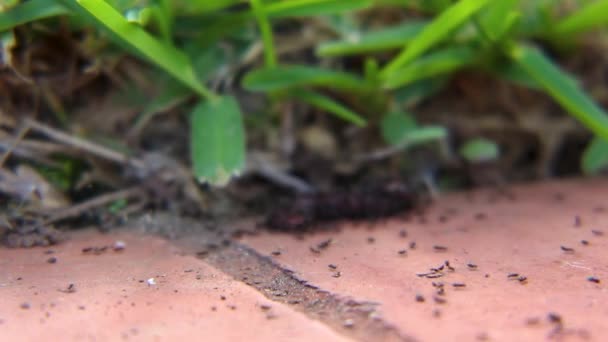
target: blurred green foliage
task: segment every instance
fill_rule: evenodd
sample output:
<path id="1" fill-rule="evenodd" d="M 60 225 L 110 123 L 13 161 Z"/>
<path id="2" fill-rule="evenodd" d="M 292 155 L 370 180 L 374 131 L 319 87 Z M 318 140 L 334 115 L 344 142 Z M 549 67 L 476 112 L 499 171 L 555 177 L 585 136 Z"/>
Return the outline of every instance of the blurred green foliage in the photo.
<path id="1" fill-rule="evenodd" d="M 138 124 L 167 104 L 182 101 L 186 95 L 196 94 L 201 102 L 192 109 L 191 149 L 194 174 L 200 181 L 222 184 L 244 167 L 245 147 L 243 116 L 236 99 L 232 95 L 216 93 L 207 86 L 215 74 L 240 62 L 258 41 L 263 45 L 264 64 L 248 73 L 243 79 L 242 86 L 249 91 L 267 93 L 273 101 L 302 101 L 356 125 L 365 125 L 371 112 L 382 117 L 380 127 L 387 144 L 406 145 L 445 138 L 446 129 L 421 126 L 404 109 L 409 102 L 432 96 L 454 73 L 465 68 L 482 70 L 505 80 L 544 91 L 597 136 L 582 160 L 584 171 L 594 173 L 607 165 L 608 116 L 578 84 L 576 80 L 544 53 L 538 42 L 561 52 L 575 46 L 585 33 L 608 25 L 608 0 L 589 1 L 513 0 L 282 0 L 31 0 L 6 2 L 0 9 L 0 32 L 4 32 L 3 41 L 10 41 L 6 36 L 17 26 L 55 16 L 69 16 L 75 28 L 91 25 L 127 52 L 149 62 L 174 78 L 166 94 L 149 105 Z M 358 55 L 366 61 L 362 70 L 339 70 L 283 62 L 278 54 L 273 30 L 284 21 L 296 18 L 322 21 L 336 38 L 318 42 L 314 50 L 318 59 L 331 59 Z M 392 6 L 397 11 L 416 14 L 401 22 L 388 22 L 383 26 L 367 27 L 352 15 L 358 11 L 378 9 Z M 495 158 L 498 151 L 492 142 L 477 140 L 462 149 L 467 158 Z M 328 95 L 327 90 L 341 94 L 373 99 L 374 106 L 360 113 Z M 231 54 L 227 54 L 220 44 L 228 40 L 236 44 Z M 253 34 L 248 29 L 255 26 L 259 30 Z"/>

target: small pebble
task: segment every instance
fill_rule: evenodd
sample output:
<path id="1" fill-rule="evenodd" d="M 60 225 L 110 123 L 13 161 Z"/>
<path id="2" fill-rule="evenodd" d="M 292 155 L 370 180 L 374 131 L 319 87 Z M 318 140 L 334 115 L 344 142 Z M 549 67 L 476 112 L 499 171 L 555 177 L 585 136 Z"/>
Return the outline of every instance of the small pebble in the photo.
<path id="1" fill-rule="evenodd" d="M 119 251 L 123 251 L 126 247 L 126 242 L 122 241 L 123 240 L 119 240 L 115 242 L 113 246 L 113 250 L 117 252 Z"/>

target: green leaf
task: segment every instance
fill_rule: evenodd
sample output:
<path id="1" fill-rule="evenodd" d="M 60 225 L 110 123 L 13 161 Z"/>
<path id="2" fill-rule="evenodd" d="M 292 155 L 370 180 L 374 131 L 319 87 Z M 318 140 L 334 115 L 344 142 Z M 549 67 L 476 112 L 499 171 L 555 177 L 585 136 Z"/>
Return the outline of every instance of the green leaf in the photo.
<path id="1" fill-rule="evenodd" d="M 242 83 L 245 88 L 251 91 L 256 91 L 269 92 L 296 87 L 309 86 L 320 86 L 337 89 L 344 90 L 366 92 L 370 90 L 370 86 L 362 79 L 354 75 L 348 73 L 329 70 L 316 67 L 300 65 L 280 65 L 273 68 L 265 68 L 257 69 L 247 74 L 244 78 Z"/>
<path id="2" fill-rule="evenodd" d="M 70 13 L 66 7 L 52 0 L 29 0 L 21 3 L 5 12 L 0 11 L 0 31 L 5 31 L 13 28 L 19 25 L 50 17 L 68 14 Z"/>
<path id="3" fill-rule="evenodd" d="M 208 13 L 215 12 L 237 4 L 243 2 L 243 0 L 212 0 L 214 1 L 206 0 L 183 0 L 185 1 L 180 1 L 178 6 L 183 13 L 197 14 L 200 13 Z"/>
<path id="4" fill-rule="evenodd" d="M 374 31 L 358 35 L 349 36 L 346 40 L 321 43 L 316 50 L 316 55 L 324 57 L 353 55 L 357 54 L 370 53 L 399 48 L 409 44 L 424 28 L 428 23 L 424 21 L 409 21 L 403 24 Z"/>
<path id="5" fill-rule="evenodd" d="M 554 35 L 558 37 L 565 35 L 570 35 L 587 31 L 596 27 L 608 24 L 608 0 L 596 0 L 588 3 L 581 9 L 570 15 L 556 24 L 553 28 Z"/>
<path id="6" fill-rule="evenodd" d="M 315 92 L 299 89 L 290 94 L 291 96 L 318 108 L 326 111 L 344 120 L 352 123 L 358 126 L 365 126 L 367 121 L 354 112 L 330 98 Z"/>
<path id="7" fill-rule="evenodd" d="M 204 101 L 196 106 L 191 115 L 191 152 L 194 174 L 199 182 L 206 182 L 220 186 L 227 184 L 231 177 L 239 175 L 243 170 L 245 162 L 245 137 L 241 111 L 237 102 L 233 97 L 225 96 L 209 101 Z"/>
<path id="8" fill-rule="evenodd" d="M 563 107 L 572 115 L 597 135 L 608 140 L 608 115 L 589 97 L 582 91 L 575 80 L 570 76 L 562 71 L 537 49 L 526 46 L 520 45 L 511 47 L 508 52 L 511 58 L 535 80 L 539 83 L 544 90 L 548 93 Z"/>
<path id="9" fill-rule="evenodd" d="M 382 73 L 385 78 L 393 72 L 407 64 L 447 37 L 452 31 L 464 23 L 473 15 L 484 7 L 490 0 L 462 0 L 457 2 L 442 13 L 423 29 L 421 33 L 396 57 L 383 69 Z"/>
<path id="10" fill-rule="evenodd" d="M 108 29 L 125 42 L 137 50 L 137 52 L 150 61 L 157 65 L 200 95 L 208 99 L 213 99 L 216 95 L 205 88 L 202 84 L 195 76 L 192 65 L 186 54 L 167 43 L 159 40 L 147 32 L 141 27 L 136 24 L 131 23 L 110 5 L 102 0 L 77 0 L 78 3 Z"/>
<path id="11" fill-rule="evenodd" d="M 264 54 L 265 66 L 269 68 L 273 68 L 278 64 L 274 44 L 274 37 L 272 31 L 272 27 L 263 5 L 262 0 L 250 0 L 252 7 L 253 12 L 257 22 L 262 38 L 264 48 L 263 50 Z"/>
<path id="12" fill-rule="evenodd" d="M 497 76 L 514 83 L 531 89 L 541 89 L 541 85 L 528 73 L 522 67 L 522 66 L 516 63 L 510 63 L 506 66 L 501 65 L 493 70 Z"/>
<path id="13" fill-rule="evenodd" d="M 467 161 L 475 163 L 478 162 L 485 162 L 495 160 L 499 157 L 499 149 L 495 142 L 484 138 L 475 138 L 467 141 L 460 149 L 460 155 L 464 157 Z"/>
<path id="14" fill-rule="evenodd" d="M 521 0 L 501 0 L 499 1 L 494 1 L 481 12 L 479 23 L 483 30 L 484 34 L 486 34 L 491 41 L 497 42 L 516 24 L 521 17 L 521 13 L 515 10 L 520 1 Z"/>
<path id="15" fill-rule="evenodd" d="M 447 131 L 445 127 L 439 126 L 430 126 L 426 126 L 420 127 L 407 133 L 404 138 L 403 143 L 405 143 L 408 148 L 415 145 L 424 144 L 429 142 L 441 140 L 447 138 Z"/>
<path id="16" fill-rule="evenodd" d="M 468 47 L 455 46 L 446 48 L 422 57 L 409 64 L 402 68 L 396 70 L 383 80 L 385 89 L 395 89 L 422 79 L 424 79 L 454 71 L 471 64 L 476 60 L 476 51 Z"/>
<path id="17" fill-rule="evenodd" d="M 407 136 L 408 133 L 418 128 L 415 118 L 410 114 L 398 111 L 388 113 L 384 116 L 381 122 L 381 131 L 384 139 L 388 144 L 397 145 L 403 141 Z"/>
<path id="18" fill-rule="evenodd" d="M 435 77 L 421 80 L 413 83 L 405 87 L 399 88 L 394 91 L 394 98 L 397 103 L 410 108 L 416 104 L 438 93 L 442 89 L 444 88 L 448 80 L 444 77 Z"/>
<path id="19" fill-rule="evenodd" d="M 602 171 L 608 169 L 608 140 L 599 137 L 595 137 L 592 141 L 586 148 L 583 154 L 581 162 L 581 166 L 584 173 L 590 175 L 597 174 Z"/>
<path id="20" fill-rule="evenodd" d="M 292 0 L 288 1 L 282 1 L 269 4 L 265 6 L 265 12 L 268 17 L 291 17 L 314 16 L 337 13 L 362 9 L 369 7 L 373 4 L 373 0 L 350 0 L 346 1 L 342 0 Z"/>

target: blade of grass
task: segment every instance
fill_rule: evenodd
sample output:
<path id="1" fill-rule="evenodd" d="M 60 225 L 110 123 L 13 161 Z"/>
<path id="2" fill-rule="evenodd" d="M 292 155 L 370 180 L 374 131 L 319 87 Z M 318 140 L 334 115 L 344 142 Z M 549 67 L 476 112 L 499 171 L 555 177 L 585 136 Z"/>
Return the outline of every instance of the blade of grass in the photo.
<path id="1" fill-rule="evenodd" d="M 222 186 L 228 183 L 231 177 L 239 175 L 245 164 L 245 136 L 241 111 L 237 102 L 234 97 L 225 96 L 213 101 L 205 101 L 198 104 L 191 114 L 191 152 L 194 174 L 198 181 L 202 183 L 208 182 L 214 185 Z"/>
<path id="2" fill-rule="evenodd" d="M 271 92 L 289 88 L 305 86 L 322 86 L 330 88 L 353 91 L 366 92 L 370 90 L 370 86 L 362 79 L 352 74 L 303 65 L 281 65 L 274 68 L 264 68 L 255 70 L 247 74 L 244 78 L 242 83 L 245 88 L 251 91 L 256 91 Z"/>
<path id="3" fill-rule="evenodd" d="M 503 0 L 499 1 L 494 1 L 483 10 L 480 14 L 479 23 L 484 33 L 490 41 L 497 42 L 511 29 L 520 18 L 521 14 L 515 10 L 520 1 L 521 0 Z"/>
<path id="4" fill-rule="evenodd" d="M 423 29 L 428 24 L 424 21 L 414 22 L 408 22 L 404 24 L 362 34 L 353 39 L 338 41 L 328 42 L 320 44 L 316 50 L 316 54 L 323 57 L 342 56 L 377 52 L 389 49 L 393 49 L 402 47 L 411 42 Z"/>
<path id="5" fill-rule="evenodd" d="M 291 96 L 318 108 L 326 111 L 346 121 L 362 127 L 366 125 L 366 120 L 354 112 L 330 98 L 316 92 L 299 89 L 296 91 L 291 92 Z"/>
<path id="6" fill-rule="evenodd" d="M 393 72 L 384 81 L 384 88 L 389 89 L 395 89 L 401 87 L 419 80 L 447 73 L 461 68 L 474 62 L 476 58 L 476 53 L 474 49 L 468 47 L 456 46 L 447 48 L 422 57 L 409 64 L 404 67 Z"/>
<path id="7" fill-rule="evenodd" d="M 77 0 L 77 3 L 81 6 L 100 22 L 104 26 L 134 48 L 143 56 L 150 61 L 157 65 L 192 89 L 201 96 L 208 99 L 215 99 L 217 96 L 203 86 L 195 76 L 193 68 L 189 59 L 183 52 L 164 42 L 162 42 L 147 32 L 141 27 L 135 24 L 130 23 L 118 12 L 110 5 L 102 0 Z"/>
<path id="8" fill-rule="evenodd" d="M 435 19 L 396 57 L 383 69 L 381 73 L 383 77 L 387 77 L 393 72 L 407 64 L 447 37 L 452 31 L 461 25 L 473 15 L 484 7 L 490 0 L 461 0 L 448 8 Z"/>
<path id="9" fill-rule="evenodd" d="M 571 35 L 587 31 L 595 27 L 608 24 L 608 0 L 597 0 L 586 4 L 583 8 L 579 10 L 558 22 L 554 27 L 553 30 L 555 36 Z"/>
<path id="10" fill-rule="evenodd" d="M 31 0 L 29 1 L 23 2 L 5 12 L 0 12 L 0 31 L 5 31 L 13 28 L 19 25 L 50 17 L 69 14 L 69 9 L 57 2 L 50 0 Z"/>
<path id="11" fill-rule="evenodd" d="M 263 4 L 261 0 L 251 0 L 252 9 L 257 21 L 262 38 L 263 43 L 264 47 L 264 53 L 265 63 L 266 67 L 270 68 L 274 68 L 277 64 L 277 59 L 274 45 L 273 40 L 272 28 L 270 23 L 266 15 L 265 10 Z"/>
<path id="12" fill-rule="evenodd" d="M 561 70 L 555 65 L 543 54 L 538 49 L 522 45 L 517 45 L 512 47 L 507 51 L 512 59 L 535 80 L 539 83 L 544 90 L 549 94 L 563 107 L 567 110 L 577 119 L 597 135 L 608 141 L 608 115 L 590 98 L 580 89 L 575 80 Z"/>
<path id="13" fill-rule="evenodd" d="M 581 167 L 584 173 L 589 174 L 596 174 L 608 167 L 608 140 L 599 137 L 595 137 L 592 141 L 586 148 L 583 154 L 581 162 Z"/>
<path id="14" fill-rule="evenodd" d="M 382 119 L 380 125 L 382 135 L 385 142 L 392 145 L 397 145 L 405 139 L 408 133 L 418 128 L 417 122 L 411 114 L 400 111 L 386 113 Z"/>
<path id="15" fill-rule="evenodd" d="M 268 17 L 272 18 L 279 17 L 291 17 L 314 16 L 327 14 L 331 14 L 362 9 L 369 7 L 373 4 L 373 0 L 350 0 L 346 1 L 342 0 L 292 0 L 288 1 L 281 1 L 265 5 L 265 10 Z"/>
<path id="16" fill-rule="evenodd" d="M 214 1 L 206 0 L 185 0 L 180 2 L 180 6 L 183 13 L 195 14 L 208 13 L 219 11 L 231 6 L 244 2 L 244 0 L 212 0 Z"/>

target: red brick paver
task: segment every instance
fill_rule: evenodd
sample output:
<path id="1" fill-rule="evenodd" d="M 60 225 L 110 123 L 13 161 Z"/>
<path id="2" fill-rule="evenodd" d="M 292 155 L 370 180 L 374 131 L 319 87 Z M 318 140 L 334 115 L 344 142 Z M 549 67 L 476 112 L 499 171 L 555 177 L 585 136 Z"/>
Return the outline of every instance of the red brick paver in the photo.
<path id="1" fill-rule="evenodd" d="M 421 218 L 405 221 L 401 217 L 371 225 L 363 224 L 353 227 L 343 222 L 341 232 L 324 232 L 307 235 L 302 241 L 291 235 L 265 233 L 240 240 L 294 272 L 297 277 L 336 295 L 378 303 L 372 319 L 381 318 L 407 336 L 423 341 L 536 341 L 551 338 L 572 341 L 587 340 L 608 341 L 605 319 L 608 315 L 608 205 L 608 182 L 596 180 L 552 183 L 515 188 L 509 196 L 498 196 L 492 191 L 444 196 Z M 125 232 L 106 234 L 86 231 L 73 234 L 70 240 L 58 246 L 23 250 L 0 249 L 0 341 L 75 340 L 154 340 L 171 341 L 187 338 L 195 340 L 334 341 L 346 339 L 323 322 L 311 319 L 291 306 L 272 301 L 256 290 L 232 278 L 173 244 L 162 239 Z M 332 239 L 328 247 L 314 253 L 310 248 L 327 239 Z M 115 252 L 112 248 L 117 241 L 125 242 L 124 250 Z"/>
<path id="2" fill-rule="evenodd" d="M 482 191 L 474 195 L 456 194 L 443 197 L 431 208 L 422 220 L 418 218 L 407 222 L 397 218 L 370 228 L 363 225 L 354 228 L 343 223 L 341 232 L 324 232 L 305 237 L 304 241 L 285 234 L 268 234 L 243 238 L 245 243 L 270 256 L 286 267 L 295 271 L 298 277 L 332 292 L 379 303 L 379 310 L 385 320 L 397 326 L 402 332 L 424 341 L 465 341 L 489 339 L 499 341 L 537 341 L 552 337 L 564 340 L 608 340 L 608 326 L 605 321 L 608 316 L 608 242 L 608 182 L 587 181 L 581 182 L 555 183 L 516 188 L 510 196 L 497 196 L 495 191 Z M 318 253 L 311 252 L 310 247 L 331 237 L 331 246 Z M 445 265 L 439 278 L 417 276 L 441 265 Z M 444 263 L 447 259 L 455 270 L 450 272 Z M 587 277 L 596 277 L 600 282 L 593 282 Z M 406 230 L 407 237 L 400 236 L 401 230 Z M 436 285 L 440 282 L 444 284 L 441 291 Z M 272 251 L 281 251 L 280 255 L 273 256 Z M 417 247 L 411 248 L 410 243 L 415 241 Z"/>
<path id="3" fill-rule="evenodd" d="M 198 341 L 311 341 L 340 341 L 344 339 L 318 321 L 309 321 L 306 316 L 280 304 L 271 302 L 259 293 L 244 284 L 233 280 L 195 257 L 182 255 L 178 249 L 160 238 L 123 233 L 104 235 L 91 231 L 74 234 L 70 241 L 54 247 L 16 250 L 0 248 L 0 341 L 90 341 L 138 340 L 143 341 L 176 341 L 183 339 Z M 118 240 L 126 242 L 125 250 L 118 252 L 108 249 L 98 254 L 82 252 L 83 248 L 111 246 Z M 49 263 L 48 258 L 56 257 L 56 263 Z M 149 278 L 154 278 L 154 285 L 148 283 Z M 43 254 L 48 250 L 53 250 L 54 254 Z"/>

